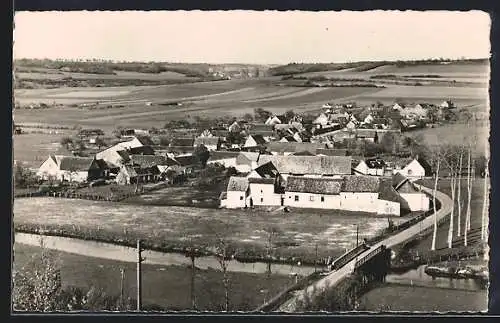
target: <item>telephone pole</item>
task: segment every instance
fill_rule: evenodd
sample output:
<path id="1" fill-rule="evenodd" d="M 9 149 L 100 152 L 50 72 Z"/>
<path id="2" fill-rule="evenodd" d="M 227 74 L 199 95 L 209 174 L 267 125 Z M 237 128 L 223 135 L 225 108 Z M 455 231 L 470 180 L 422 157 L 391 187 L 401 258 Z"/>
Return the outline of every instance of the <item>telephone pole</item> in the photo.
<path id="1" fill-rule="evenodd" d="M 121 310 L 123 310 L 124 304 L 124 270 L 122 267 L 120 270 L 121 275 L 120 290 L 120 306 L 122 307 Z"/>
<path id="2" fill-rule="evenodd" d="M 140 311 L 142 303 L 141 304 L 142 289 L 141 282 L 142 278 L 141 263 L 146 259 L 141 256 L 142 250 L 140 240 L 137 240 L 137 311 Z"/>

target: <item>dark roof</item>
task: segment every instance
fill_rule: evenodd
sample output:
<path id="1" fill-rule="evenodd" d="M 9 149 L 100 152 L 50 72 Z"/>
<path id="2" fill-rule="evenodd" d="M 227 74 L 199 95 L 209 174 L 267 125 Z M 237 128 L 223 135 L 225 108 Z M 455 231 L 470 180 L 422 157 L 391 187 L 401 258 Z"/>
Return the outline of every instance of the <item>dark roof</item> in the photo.
<path id="1" fill-rule="evenodd" d="M 255 141 L 258 145 L 264 145 L 266 144 L 266 140 L 264 139 L 262 135 L 258 134 L 252 134 L 254 135 L 250 135 Z"/>
<path id="2" fill-rule="evenodd" d="M 327 178 L 315 178 L 301 177 L 289 176 L 287 180 L 285 191 L 290 192 L 312 193 L 317 194 L 327 194 L 331 195 L 340 193 L 341 185 L 341 181 L 337 179 Z"/>
<path id="3" fill-rule="evenodd" d="M 326 147 L 327 146 L 323 143 L 297 142 L 278 142 L 270 142 L 266 144 L 267 150 L 272 152 L 283 153 L 287 152 L 294 153 L 304 151 L 308 151 L 314 154 L 316 153 L 317 149 Z"/>
<path id="4" fill-rule="evenodd" d="M 379 177 L 371 176 L 366 176 L 350 175 L 344 177 L 342 183 L 342 192 L 378 192 L 379 188 Z"/>
<path id="5" fill-rule="evenodd" d="M 262 124 L 249 124 L 249 131 L 252 133 L 262 131 L 273 131 L 273 127 L 272 125 Z"/>
<path id="6" fill-rule="evenodd" d="M 303 150 L 305 151 L 301 151 L 294 153 L 292 153 L 292 155 L 297 156 L 315 156 L 315 154 L 310 152 L 311 151 Z"/>
<path id="7" fill-rule="evenodd" d="M 425 175 L 427 176 L 432 174 L 432 167 L 427 161 L 427 160 L 419 156 L 419 157 L 416 158 L 420 165 L 423 167 L 425 171 Z"/>
<path id="8" fill-rule="evenodd" d="M 178 162 L 180 166 L 189 166 L 194 165 L 198 163 L 196 156 L 190 155 L 186 155 L 182 156 L 176 156 L 174 160 Z"/>
<path id="9" fill-rule="evenodd" d="M 190 137 L 176 137 L 178 138 L 173 138 L 170 143 L 170 146 L 188 146 L 192 147 L 194 145 L 195 139 Z"/>
<path id="10" fill-rule="evenodd" d="M 195 148 L 196 147 L 190 146 L 170 146 L 165 148 L 165 151 L 171 153 L 190 153 L 194 152 Z"/>
<path id="11" fill-rule="evenodd" d="M 75 171 L 88 171 L 90 168 L 94 160 L 94 158 L 90 158 L 70 156 L 55 156 L 58 165 L 60 170 Z"/>
<path id="12" fill-rule="evenodd" d="M 193 145 L 195 146 L 204 145 L 217 145 L 221 142 L 221 138 L 219 137 L 197 137 L 194 141 Z"/>
<path id="13" fill-rule="evenodd" d="M 248 178 L 248 181 L 251 185 L 252 183 L 261 184 L 273 184 L 275 183 L 275 179 L 273 178 Z"/>
<path id="14" fill-rule="evenodd" d="M 367 129 L 356 129 L 356 135 L 357 137 L 366 138 L 375 138 L 376 136 L 376 132 L 375 130 Z"/>
<path id="15" fill-rule="evenodd" d="M 245 192 L 248 188 L 248 182 L 247 178 L 243 177 L 238 177 L 232 176 L 231 178 L 230 176 L 229 182 L 227 187 L 227 191 L 240 191 Z"/>
<path id="16" fill-rule="evenodd" d="M 275 136 L 275 132 L 271 130 L 259 130 L 255 131 L 253 130 L 249 130 L 251 131 L 247 131 L 252 135 L 260 135 L 264 137 L 273 137 Z"/>
<path id="17" fill-rule="evenodd" d="M 393 175 L 392 180 L 392 185 L 394 188 L 396 190 L 407 181 L 408 181 L 408 178 L 407 178 L 403 175 L 401 173 L 397 172 L 397 173 Z"/>
<path id="18" fill-rule="evenodd" d="M 351 156 L 295 156 L 291 155 L 285 156 L 273 156 L 261 155 L 258 162 L 260 165 L 271 161 L 280 173 L 287 174 L 307 174 L 330 175 L 340 175 L 351 174 Z"/>
<path id="19" fill-rule="evenodd" d="M 211 151 L 210 154 L 209 161 L 212 161 L 225 159 L 236 158 L 240 153 L 241 152 L 233 151 Z"/>
<path id="20" fill-rule="evenodd" d="M 150 146 L 142 146 L 138 147 L 133 147 L 127 150 L 128 153 L 132 155 L 154 155 L 154 149 Z"/>
<path id="21" fill-rule="evenodd" d="M 374 158 L 372 159 L 366 159 L 365 162 L 368 168 L 383 168 L 385 165 L 385 161 L 379 158 Z"/>
<path id="22" fill-rule="evenodd" d="M 323 148 L 319 148 L 317 149 L 316 150 L 316 154 L 320 155 L 331 156 L 347 156 L 348 154 L 348 153 L 347 149 L 333 149 Z"/>
<path id="23" fill-rule="evenodd" d="M 391 181 L 391 179 L 380 179 L 379 190 L 378 189 L 379 194 L 378 198 L 382 200 L 383 200 L 400 203 L 400 206 L 405 209 L 409 209 L 408 205 L 407 203 L 393 187 Z"/>
<path id="24" fill-rule="evenodd" d="M 137 135 L 135 136 L 142 145 L 147 146 L 153 146 L 154 144 L 154 143 L 149 136 L 143 136 Z"/>
<path id="25" fill-rule="evenodd" d="M 165 156 L 151 155 L 130 155 L 131 163 L 134 165 L 140 166 L 142 168 L 148 168 L 160 165 L 163 166 L 168 166 L 179 165 L 177 164 L 179 163 L 172 159 Z"/>
<path id="26" fill-rule="evenodd" d="M 343 128 L 342 125 L 338 124 L 339 125 L 335 125 L 328 127 L 317 129 L 315 129 L 313 134 L 316 135 L 320 135 L 336 131 L 340 130 Z"/>
<path id="27" fill-rule="evenodd" d="M 278 176 L 279 174 L 278 170 L 276 168 L 272 162 L 268 162 L 254 169 L 262 178 L 274 178 Z"/>
<path id="28" fill-rule="evenodd" d="M 297 142 L 297 141 L 293 136 L 289 135 L 284 137 L 282 138 L 284 138 L 288 141 L 286 142 Z"/>

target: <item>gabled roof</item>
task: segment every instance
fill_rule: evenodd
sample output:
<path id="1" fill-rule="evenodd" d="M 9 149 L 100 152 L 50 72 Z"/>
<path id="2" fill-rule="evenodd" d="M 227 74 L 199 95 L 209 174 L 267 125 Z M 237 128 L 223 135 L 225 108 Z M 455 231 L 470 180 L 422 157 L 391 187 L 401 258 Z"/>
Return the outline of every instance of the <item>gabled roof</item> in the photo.
<path id="1" fill-rule="evenodd" d="M 132 147 L 129 149 L 127 149 L 127 152 L 131 155 L 154 155 L 154 149 L 150 146 L 141 146 L 139 147 Z"/>
<path id="2" fill-rule="evenodd" d="M 181 156 L 176 156 L 174 160 L 178 162 L 180 166 L 190 166 L 194 165 L 198 163 L 196 156 L 190 155 L 185 155 Z"/>
<path id="3" fill-rule="evenodd" d="M 149 136 L 143 136 L 137 135 L 135 136 L 140 143 L 145 146 L 153 146 L 154 144 L 154 143 Z"/>
<path id="4" fill-rule="evenodd" d="M 190 146 L 168 146 L 170 147 L 165 147 L 165 151 L 169 153 L 190 153 L 194 152 L 195 148 L 196 147 Z"/>
<path id="5" fill-rule="evenodd" d="M 219 137 L 197 137 L 194 141 L 193 145 L 196 146 L 203 145 L 207 146 L 208 145 L 217 145 L 221 142 L 221 138 Z"/>
<path id="6" fill-rule="evenodd" d="M 318 155 L 333 156 L 347 156 L 347 149 L 337 149 L 321 148 L 317 148 L 316 150 L 316 154 Z"/>
<path id="7" fill-rule="evenodd" d="M 234 176 L 230 177 L 229 182 L 227 187 L 227 191 L 236 191 L 245 192 L 248 188 L 248 183 L 249 185 L 247 178 L 243 177 L 237 177 Z"/>
<path id="8" fill-rule="evenodd" d="M 408 178 L 407 178 L 403 175 L 401 173 L 397 172 L 397 173 L 393 175 L 392 180 L 392 185 L 395 190 L 399 190 L 397 189 L 402 186 L 407 180 L 408 182 Z"/>
<path id="9" fill-rule="evenodd" d="M 338 124 L 334 124 L 334 125 L 328 127 L 317 129 L 314 130 L 314 135 L 320 135 L 336 131 L 339 131 L 343 128 L 342 125 Z"/>
<path id="10" fill-rule="evenodd" d="M 379 188 L 379 183 L 380 181 L 378 177 L 372 176 L 366 176 L 351 175 L 343 177 L 341 192 L 369 192 L 373 193 L 378 192 Z"/>
<path id="11" fill-rule="evenodd" d="M 291 155 L 285 156 L 273 156 L 261 155 L 258 162 L 261 165 L 271 161 L 279 172 L 283 174 L 307 174 L 330 175 L 338 175 L 351 174 L 351 156 L 295 156 Z"/>
<path id="12" fill-rule="evenodd" d="M 336 195 L 340 194 L 341 185 L 341 181 L 337 179 L 327 178 L 317 178 L 299 177 L 291 176 L 287 178 L 287 182 L 285 188 L 285 192 L 295 192 L 306 193 Z"/>
<path id="13" fill-rule="evenodd" d="M 90 158 L 70 156 L 65 156 L 55 155 L 54 158 L 60 170 L 73 171 L 88 171 L 90 168 L 95 158 Z"/>
<path id="14" fill-rule="evenodd" d="M 260 154 L 261 153 L 255 152 L 239 152 L 238 156 L 237 157 L 237 164 L 247 164 L 253 162 L 257 162 L 259 158 Z"/>
<path id="15" fill-rule="evenodd" d="M 323 143 L 299 142 L 278 142 L 270 142 L 266 144 L 267 150 L 272 152 L 283 153 L 294 153 L 302 151 L 308 151 L 315 154 L 317 149 L 326 147 L 327 146 Z"/>
<path id="16" fill-rule="evenodd" d="M 272 162 L 268 162 L 254 169 L 255 172 L 257 172 L 257 174 L 263 178 L 274 178 L 278 176 L 279 174 L 278 170 L 276 168 Z"/>
<path id="17" fill-rule="evenodd" d="M 273 126 L 271 125 L 264 124 L 258 123 L 260 124 L 249 124 L 249 129 L 250 133 L 252 133 L 262 131 L 273 131 Z"/>
<path id="18" fill-rule="evenodd" d="M 249 184 L 253 184 L 251 183 L 258 184 L 273 184 L 274 186 L 275 180 L 274 178 L 248 178 L 248 180 Z"/>
<path id="19" fill-rule="evenodd" d="M 170 146 L 191 146 L 191 148 L 194 144 L 195 139 L 190 137 L 176 137 L 178 138 L 173 138 L 170 143 Z"/>
<path id="20" fill-rule="evenodd" d="M 390 201 L 399 203 L 401 208 L 408 210 L 409 208 L 408 204 L 393 187 L 391 184 L 391 180 L 389 179 L 380 179 L 379 190 L 378 189 L 379 194 L 378 198 L 382 200 Z"/>
<path id="21" fill-rule="evenodd" d="M 226 159 L 236 158 L 240 153 L 241 152 L 233 151 L 211 151 L 210 154 L 209 161 L 221 160 Z"/>
<path id="22" fill-rule="evenodd" d="M 264 139 L 262 135 L 258 134 L 254 134 L 249 136 L 250 137 L 252 137 L 257 144 L 258 145 L 263 145 L 267 143 L 265 139 Z"/>
<path id="23" fill-rule="evenodd" d="M 138 166 L 142 168 L 148 168 L 160 165 L 163 166 L 171 166 L 178 165 L 180 164 L 176 161 L 172 159 L 165 156 L 151 155 L 131 155 L 130 158 L 132 164 Z"/>

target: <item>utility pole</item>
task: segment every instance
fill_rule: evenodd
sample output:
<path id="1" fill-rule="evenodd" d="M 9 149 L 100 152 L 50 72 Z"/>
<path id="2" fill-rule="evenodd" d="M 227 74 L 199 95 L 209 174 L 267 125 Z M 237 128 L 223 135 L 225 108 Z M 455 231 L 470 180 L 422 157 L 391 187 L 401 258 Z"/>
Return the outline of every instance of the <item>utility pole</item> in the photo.
<path id="1" fill-rule="evenodd" d="M 142 289 L 141 282 L 142 278 L 141 263 L 146 259 L 141 256 L 141 252 L 142 252 L 140 240 L 138 238 L 137 243 L 137 311 L 141 311 L 141 303 Z"/>
<path id="2" fill-rule="evenodd" d="M 124 275 L 124 270 L 122 267 L 120 270 L 121 275 L 120 290 L 120 302 L 121 310 L 124 310 Z"/>

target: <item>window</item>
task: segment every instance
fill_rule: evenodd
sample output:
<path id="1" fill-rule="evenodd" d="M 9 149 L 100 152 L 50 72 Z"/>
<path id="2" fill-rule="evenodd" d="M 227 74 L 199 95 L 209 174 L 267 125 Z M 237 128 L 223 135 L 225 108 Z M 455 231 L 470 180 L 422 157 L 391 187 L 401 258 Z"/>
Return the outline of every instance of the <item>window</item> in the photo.
<path id="1" fill-rule="evenodd" d="M 310 197 L 310 201 L 314 201 L 314 195 L 311 195 Z"/>
<path id="2" fill-rule="evenodd" d="M 295 195 L 295 201 L 299 201 L 299 196 L 297 195 Z"/>
<path id="3" fill-rule="evenodd" d="M 324 196 L 321 196 L 321 202 L 324 202 L 325 200 Z"/>
<path id="4" fill-rule="evenodd" d="M 260 202 L 263 203 L 263 198 L 262 199 L 261 197 Z"/>
<path id="5" fill-rule="evenodd" d="M 410 168 L 407 172 L 408 175 L 412 175 L 412 171 Z"/>
<path id="6" fill-rule="evenodd" d="M 244 197 L 242 196 L 240 196 L 240 200 L 243 200 Z"/>
<path id="7" fill-rule="evenodd" d="M 260 191 L 262 195 L 263 191 L 263 190 Z"/>

